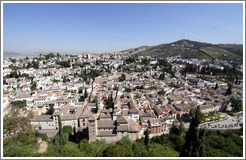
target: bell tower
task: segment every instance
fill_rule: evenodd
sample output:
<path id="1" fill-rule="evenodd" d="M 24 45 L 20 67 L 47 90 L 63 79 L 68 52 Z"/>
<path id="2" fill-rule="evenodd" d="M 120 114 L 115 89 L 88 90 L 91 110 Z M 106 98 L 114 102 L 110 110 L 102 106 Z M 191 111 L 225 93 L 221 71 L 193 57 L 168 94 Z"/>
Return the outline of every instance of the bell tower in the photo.
<path id="1" fill-rule="evenodd" d="M 88 129 L 89 141 L 91 142 L 96 141 L 97 129 L 97 120 L 96 119 L 93 115 L 89 117 L 88 121 L 89 121 L 88 125 Z"/>

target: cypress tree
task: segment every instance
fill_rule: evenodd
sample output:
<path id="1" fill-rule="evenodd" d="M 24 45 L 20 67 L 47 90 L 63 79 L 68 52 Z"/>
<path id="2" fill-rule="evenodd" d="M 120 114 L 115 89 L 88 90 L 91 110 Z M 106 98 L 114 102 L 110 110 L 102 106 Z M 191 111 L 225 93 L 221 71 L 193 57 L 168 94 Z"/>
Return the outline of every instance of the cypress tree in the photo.
<path id="1" fill-rule="evenodd" d="M 74 123 L 73 132 L 73 136 L 72 136 L 75 141 L 76 143 L 77 141 L 77 137 L 75 125 Z"/>
<path id="2" fill-rule="evenodd" d="M 64 145 L 65 143 L 65 141 L 63 131 L 61 120 L 60 115 L 58 115 L 58 119 L 59 131 L 60 145 Z"/>
<path id="3" fill-rule="evenodd" d="M 145 139 L 144 140 L 145 146 L 148 146 L 149 142 L 149 133 L 148 128 L 145 132 Z"/>
<path id="4" fill-rule="evenodd" d="M 84 98 L 87 98 L 88 96 L 87 89 L 85 89 Z"/>
<path id="5" fill-rule="evenodd" d="M 218 84 L 216 82 L 215 89 L 216 91 L 218 88 Z"/>
<path id="6" fill-rule="evenodd" d="M 111 104 L 110 105 L 112 106 L 110 106 L 113 110 L 114 108 L 114 106 L 113 97 L 111 93 L 110 100 Z"/>
<path id="7" fill-rule="evenodd" d="M 49 109 L 46 113 L 46 114 L 51 115 L 53 115 L 54 111 L 54 109 L 53 104 L 52 107 L 51 105 Z"/>
<path id="8" fill-rule="evenodd" d="M 226 91 L 226 95 L 231 95 L 232 93 L 232 84 L 230 83 L 228 83 L 228 89 Z"/>
<path id="9" fill-rule="evenodd" d="M 199 108 L 198 106 L 196 110 L 191 109 L 190 114 L 192 118 L 191 122 L 190 123 L 189 129 L 186 135 L 185 142 L 185 143 L 180 154 L 180 157 L 194 157 L 203 156 L 203 143 L 204 131 L 199 131 L 198 126 L 200 124 L 203 117 L 203 115 L 200 110 L 200 106 Z"/>
<path id="10" fill-rule="evenodd" d="M 73 131 L 73 135 L 76 135 L 76 130 L 75 125 L 74 123 Z"/>
<path id="11" fill-rule="evenodd" d="M 180 135 L 185 135 L 186 131 L 184 124 L 183 120 L 182 122 L 181 120 L 179 128 Z"/>
<path id="12" fill-rule="evenodd" d="M 96 114 L 98 111 L 98 104 L 96 102 Z"/>
<path id="13" fill-rule="evenodd" d="M 235 85 L 239 84 L 239 80 L 237 75 L 236 78 Z"/>
<path id="14" fill-rule="evenodd" d="M 199 134 L 199 138 L 200 142 L 199 143 L 199 147 L 197 148 L 201 149 L 199 151 L 199 157 L 205 157 L 206 156 L 204 152 L 204 145 L 205 147 L 204 143 L 205 131 L 204 129 L 200 129 Z"/>

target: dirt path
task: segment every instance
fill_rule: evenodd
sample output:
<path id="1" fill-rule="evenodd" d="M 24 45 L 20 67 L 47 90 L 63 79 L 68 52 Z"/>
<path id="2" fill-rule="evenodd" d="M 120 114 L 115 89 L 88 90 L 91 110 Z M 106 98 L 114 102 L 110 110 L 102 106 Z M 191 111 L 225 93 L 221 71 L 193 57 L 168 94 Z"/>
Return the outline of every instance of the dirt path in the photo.
<path id="1" fill-rule="evenodd" d="M 47 146 L 48 147 L 46 142 L 44 141 L 43 140 L 40 144 L 40 147 L 38 151 L 36 152 L 39 153 L 43 153 L 47 150 Z"/>

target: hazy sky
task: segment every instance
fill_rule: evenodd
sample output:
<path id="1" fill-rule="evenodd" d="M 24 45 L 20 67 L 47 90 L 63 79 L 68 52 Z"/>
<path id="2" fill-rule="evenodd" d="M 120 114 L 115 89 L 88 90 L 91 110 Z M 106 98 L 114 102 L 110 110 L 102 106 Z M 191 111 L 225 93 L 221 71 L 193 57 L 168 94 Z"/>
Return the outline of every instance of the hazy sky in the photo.
<path id="1" fill-rule="evenodd" d="M 169 4 L 165 3 L 159 4 L 64 4 L 3 4 L 3 49 L 5 53 L 13 52 L 27 54 L 42 52 L 78 53 L 87 52 L 95 52 L 97 53 L 119 51 L 125 49 L 137 47 L 144 45 L 155 45 L 172 42 L 182 39 L 188 39 L 198 41 L 213 43 L 243 43 L 243 4 L 222 4 L 218 3 L 204 4 L 194 4 L 190 3 L 184 4 Z"/>

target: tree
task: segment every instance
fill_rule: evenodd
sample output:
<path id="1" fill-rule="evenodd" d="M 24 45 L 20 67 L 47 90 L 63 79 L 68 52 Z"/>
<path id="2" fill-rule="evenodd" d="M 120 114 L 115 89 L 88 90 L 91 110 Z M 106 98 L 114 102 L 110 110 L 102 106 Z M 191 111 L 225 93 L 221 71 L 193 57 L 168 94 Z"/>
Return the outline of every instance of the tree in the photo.
<path id="1" fill-rule="evenodd" d="M 147 157 L 148 155 L 148 153 L 144 144 L 140 142 L 134 142 L 132 146 L 132 149 L 134 157 Z"/>
<path id="2" fill-rule="evenodd" d="M 160 73 L 159 80 L 165 80 L 165 76 L 164 71 L 161 75 Z"/>
<path id="3" fill-rule="evenodd" d="M 97 114 L 98 110 L 98 103 L 96 103 L 96 111 L 95 111 Z"/>
<path id="4" fill-rule="evenodd" d="M 68 78 L 64 76 L 63 79 L 63 83 L 65 83 L 69 81 L 69 78 Z"/>
<path id="5" fill-rule="evenodd" d="M 39 62 L 38 61 L 34 61 L 33 59 L 32 64 L 33 68 L 38 69 L 39 67 Z"/>
<path id="6" fill-rule="evenodd" d="M 87 98 L 88 96 L 87 89 L 85 89 L 84 98 Z"/>
<path id="7" fill-rule="evenodd" d="M 11 108 L 9 112 L 9 114 L 4 115 L 3 120 L 3 133 L 6 134 L 14 133 L 15 134 L 19 132 L 26 132 L 24 133 L 29 134 L 33 132 L 33 128 L 31 124 L 30 123 L 30 119 L 34 118 L 33 117 L 33 113 L 30 111 L 29 111 L 22 109 L 22 112 L 27 116 L 21 116 L 20 113 L 20 109 L 18 108 Z"/>
<path id="8" fill-rule="evenodd" d="M 3 85 L 4 84 L 8 85 L 8 82 L 7 84 L 6 79 L 4 79 L 3 81 Z"/>
<path id="9" fill-rule="evenodd" d="M 125 90 L 125 92 L 131 92 L 131 89 L 129 88 L 124 88 Z"/>
<path id="10" fill-rule="evenodd" d="M 51 106 L 50 107 L 47 111 L 46 114 L 49 115 L 53 115 L 54 111 L 54 106 L 53 105 Z"/>
<path id="11" fill-rule="evenodd" d="M 12 63 L 16 63 L 16 59 L 9 58 Z"/>
<path id="12" fill-rule="evenodd" d="M 204 144 L 205 130 L 204 129 L 200 129 L 199 132 L 199 139 L 197 143 L 200 144 L 198 146 L 198 150 L 196 154 L 200 156 L 198 157 L 204 157 L 205 155 L 205 144 Z"/>
<path id="13" fill-rule="evenodd" d="M 68 61 L 56 61 L 56 65 L 57 64 L 64 68 L 67 68 L 71 66 L 70 63 L 69 59 Z"/>
<path id="14" fill-rule="evenodd" d="M 110 108 L 114 109 L 114 102 L 112 93 L 110 97 L 111 105 L 110 103 Z"/>
<path id="15" fill-rule="evenodd" d="M 184 126 L 184 122 L 182 120 L 180 123 L 179 130 L 181 135 L 185 135 L 186 131 L 185 127 Z"/>
<path id="16" fill-rule="evenodd" d="M 32 65 L 29 61 L 26 67 L 27 69 L 32 67 Z"/>
<path id="17" fill-rule="evenodd" d="M 98 101 L 97 102 L 97 97 L 95 97 L 92 101 L 92 103 L 97 103 Z"/>
<path id="18" fill-rule="evenodd" d="M 170 128 L 170 134 L 180 135 L 180 131 L 178 127 L 174 125 Z"/>
<path id="19" fill-rule="evenodd" d="M 3 140 L 3 157 L 29 157 L 34 156 L 33 152 L 37 151 L 39 147 L 39 145 L 37 142 L 37 137 L 32 133 L 33 134 L 28 134 L 24 132 L 21 132 L 17 135 L 11 138 L 7 138 Z"/>
<path id="20" fill-rule="evenodd" d="M 76 138 L 76 134 L 77 132 L 76 133 L 75 123 L 74 125 L 73 130 L 73 134 Z"/>
<path id="21" fill-rule="evenodd" d="M 8 76 L 7 74 L 6 78 L 19 78 L 20 76 L 21 75 L 16 72 L 18 71 L 12 71 Z"/>
<path id="22" fill-rule="evenodd" d="M 174 157 L 178 156 L 178 152 L 176 152 L 173 148 L 166 145 L 161 145 L 157 143 L 151 143 L 149 146 L 148 156 L 151 157 Z"/>
<path id="23" fill-rule="evenodd" d="M 113 89 L 114 90 L 118 91 L 118 87 L 115 85 Z"/>
<path id="24" fill-rule="evenodd" d="M 108 157 L 129 157 L 133 156 L 133 154 L 131 150 L 126 146 L 122 146 L 114 144 L 111 144 L 110 146 L 106 148 L 103 152 L 103 156 Z"/>
<path id="25" fill-rule="evenodd" d="M 12 106 L 12 108 L 13 108 L 16 109 L 14 108 L 22 109 L 26 109 L 24 108 L 28 105 L 26 105 L 26 100 L 22 100 L 24 101 L 15 101 L 11 102 Z"/>
<path id="26" fill-rule="evenodd" d="M 65 126 L 63 126 L 63 133 L 66 133 L 70 136 L 72 133 L 72 127 L 67 125 Z"/>
<path id="27" fill-rule="evenodd" d="M 133 57 L 129 57 L 129 58 L 125 60 L 127 64 L 134 63 L 135 62 L 135 58 Z"/>
<path id="28" fill-rule="evenodd" d="M 79 101 L 80 102 L 84 102 L 85 98 L 84 100 L 84 96 L 80 96 Z"/>
<path id="29" fill-rule="evenodd" d="M 126 75 L 124 74 L 122 74 L 120 78 L 119 76 L 119 81 L 122 82 L 120 81 L 125 81 L 126 79 Z"/>
<path id="30" fill-rule="evenodd" d="M 62 125 L 60 115 L 58 115 L 58 119 L 59 131 L 59 141 L 60 145 L 64 145 L 65 143 L 65 137 L 64 137 Z"/>
<path id="31" fill-rule="evenodd" d="M 239 80 L 237 74 L 236 77 L 235 85 L 239 84 Z"/>
<path id="32" fill-rule="evenodd" d="M 228 83 L 228 89 L 226 91 L 226 95 L 231 95 L 232 93 L 232 83 Z"/>
<path id="33" fill-rule="evenodd" d="M 218 88 L 218 84 L 216 82 L 215 89 L 216 91 Z"/>
<path id="34" fill-rule="evenodd" d="M 32 92 L 34 90 L 36 90 L 36 82 L 34 82 L 31 87 Z"/>
<path id="35" fill-rule="evenodd" d="M 78 89 L 78 93 L 81 94 L 82 94 L 82 88 L 81 87 Z"/>
<path id="36" fill-rule="evenodd" d="M 243 110 L 243 101 L 239 98 L 233 96 L 230 98 L 231 106 L 233 109 L 233 111 L 238 112 Z"/>
<path id="37" fill-rule="evenodd" d="M 61 147 L 61 151 L 60 152 L 62 157 L 83 157 L 85 156 L 79 149 L 76 144 L 72 143 L 69 143 Z"/>
<path id="38" fill-rule="evenodd" d="M 200 107 L 197 107 L 197 109 L 191 109 L 190 112 L 192 119 L 190 123 L 189 129 L 186 135 L 185 142 L 185 143 L 180 154 L 180 157 L 194 157 L 203 156 L 203 138 L 202 140 L 203 134 L 204 132 L 198 129 L 198 125 L 200 124 L 202 119 L 203 119 L 203 115 L 200 110 Z"/>
<path id="39" fill-rule="evenodd" d="M 112 93 L 109 97 L 108 95 L 108 99 L 106 101 L 106 107 L 107 109 L 111 108 L 114 109 L 114 105 Z"/>
<path id="40" fill-rule="evenodd" d="M 129 140 L 129 136 L 124 136 L 117 144 L 121 146 L 123 146 L 128 148 L 131 153 L 132 151 L 132 143 L 130 139 Z M 132 156 L 132 153 L 131 154 Z"/>
<path id="41" fill-rule="evenodd" d="M 145 137 L 144 142 L 145 146 L 147 146 L 149 145 L 149 133 L 148 128 L 145 132 Z M 147 148 L 148 148 L 149 147 L 147 147 Z"/>
<path id="42" fill-rule="evenodd" d="M 223 132 L 219 132 L 213 131 L 210 130 L 205 133 L 206 134 L 206 138 L 204 140 L 204 145 L 206 148 L 205 153 L 207 157 L 231 157 L 235 156 L 238 157 L 242 157 L 243 155 L 243 139 L 239 133 L 236 132 L 240 131 L 232 130 Z"/>
<path id="43" fill-rule="evenodd" d="M 164 95 L 166 93 L 163 89 L 160 91 L 158 91 L 158 95 Z"/>
<path id="44" fill-rule="evenodd" d="M 185 77 L 186 75 L 186 73 L 197 73 L 197 67 L 195 65 L 191 64 L 186 64 L 186 66 L 182 71 L 182 73 Z"/>
<path id="45" fill-rule="evenodd" d="M 144 58 L 143 60 L 142 58 L 142 63 L 141 61 L 142 65 L 146 65 L 146 66 L 150 64 L 150 60 L 146 58 Z"/>

